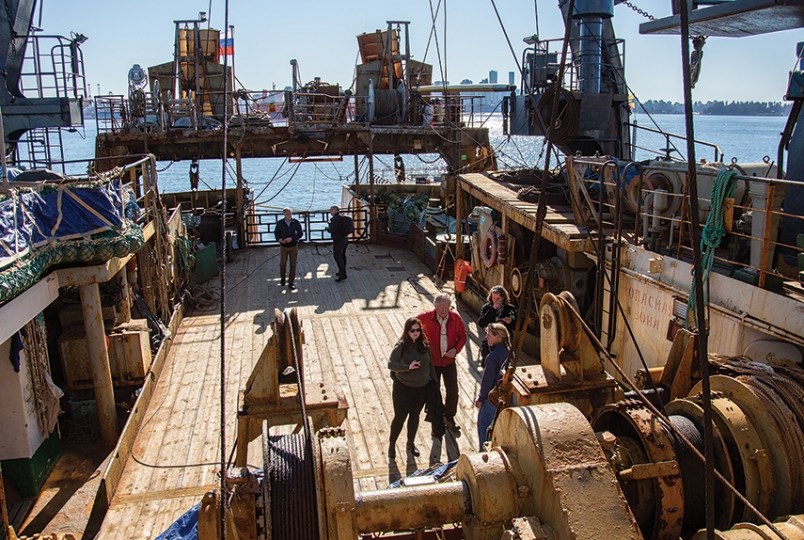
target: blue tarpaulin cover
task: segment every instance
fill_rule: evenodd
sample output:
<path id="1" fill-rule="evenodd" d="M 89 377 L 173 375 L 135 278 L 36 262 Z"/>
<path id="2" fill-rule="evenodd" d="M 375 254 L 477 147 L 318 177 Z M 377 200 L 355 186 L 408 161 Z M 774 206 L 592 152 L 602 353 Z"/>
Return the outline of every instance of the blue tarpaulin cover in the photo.
<path id="1" fill-rule="evenodd" d="M 121 227 L 124 223 L 125 209 L 120 178 L 109 182 L 96 185 L 71 185 L 47 186 L 40 190 L 28 189 L 12 189 L 0 203 L 0 269 L 34 248 L 55 241 L 74 239 Z"/>
<path id="2" fill-rule="evenodd" d="M 144 243 L 143 231 L 135 222 L 141 211 L 132 190 L 114 172 L 108 175 L 91 179 L 62 179 L 57 182 L 11 183 L 11 188 L 0 196 L 0 303 L 8 301 L 36 283 L 50 268 L 61 265 L 100 263 L 138 251 Z"/>
<path id="3" fill-rule="evenodd" d="M 198 517 L 199 505 L 197 504 L 181 516 L 163 532 L 155 540 L 198 540 Z"/>

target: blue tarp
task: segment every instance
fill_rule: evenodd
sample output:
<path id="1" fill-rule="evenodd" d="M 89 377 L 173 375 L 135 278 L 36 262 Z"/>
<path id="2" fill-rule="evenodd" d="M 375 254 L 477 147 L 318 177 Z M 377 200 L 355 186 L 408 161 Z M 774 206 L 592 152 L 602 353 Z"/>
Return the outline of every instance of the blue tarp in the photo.
<path id="1" fill-rule="evenodd" d="M 9 196 L 0 202 L 0 269 L 30 249 L 56 241 L 86 237 L 104 231 L 118 229 L 124 224 L 125 214 L 124 198 L 129 199 L 122 192 L 121 183 L 119 179 L 96 186 L 62 184 L 56 187 L 46 187 L 40 191 L 28 189 L 12 189 Z"/>
<path id="2" fill-rule="evenodd" d="M 198 540 L 198 520 L 199 504 L 197 504 L 181 516 L 162 533 L 155 540 Z"/>

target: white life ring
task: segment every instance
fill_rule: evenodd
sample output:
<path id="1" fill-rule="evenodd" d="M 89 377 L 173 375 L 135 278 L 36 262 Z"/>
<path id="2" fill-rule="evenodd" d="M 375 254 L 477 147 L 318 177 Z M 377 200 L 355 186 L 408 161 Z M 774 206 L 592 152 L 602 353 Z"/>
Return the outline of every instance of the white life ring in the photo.
<path id="1" fill-rule="evenodd" d="M 497 241 L 497 235 L 493 230 L 489 230 L 485 234 L 481 248 L 481 259 L 485 267 L 490 268 L 496 264 L 498 248 Z"/>

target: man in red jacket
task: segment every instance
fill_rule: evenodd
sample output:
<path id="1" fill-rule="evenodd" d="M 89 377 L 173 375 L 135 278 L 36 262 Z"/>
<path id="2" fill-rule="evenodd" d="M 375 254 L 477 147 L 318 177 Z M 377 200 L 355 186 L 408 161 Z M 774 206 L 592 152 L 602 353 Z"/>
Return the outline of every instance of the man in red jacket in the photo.
<path id="1" fill-rule="evenodd" d="M 455 415 L 457 411 L 458 393 L 457 368 L 455 362 L 457 354 L 462 350 L 466 342 L 467 338 L 463 320 L 457 312 L 450 310 L 451 304 L 451 297 L 446 294 L 438 294 L 434 300 L 434 310 L 422 313 L 417 316 L 421 323 L 428 341 L 440 388 L 440 382 L 443 376 L 446 393 L 444 411 L 444 419 L 446 427 L 459 434 L 459 428 L 455 422 Z"/>

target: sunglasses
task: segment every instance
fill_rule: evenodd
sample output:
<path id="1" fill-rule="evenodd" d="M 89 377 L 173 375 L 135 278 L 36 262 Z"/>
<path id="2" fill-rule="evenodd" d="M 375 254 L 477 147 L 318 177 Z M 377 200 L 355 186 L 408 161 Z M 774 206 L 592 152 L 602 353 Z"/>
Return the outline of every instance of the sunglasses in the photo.
<path id="1" fill-rule="evenodd" d="M 421 332 L 421 328 L 412 328 L 408 331 L 411 333 L 419 333 Z"/>

